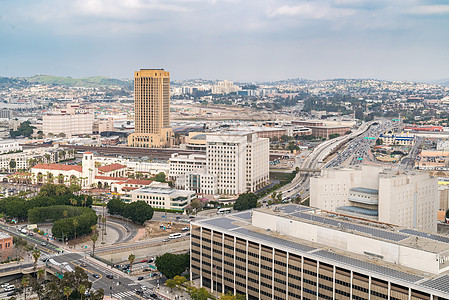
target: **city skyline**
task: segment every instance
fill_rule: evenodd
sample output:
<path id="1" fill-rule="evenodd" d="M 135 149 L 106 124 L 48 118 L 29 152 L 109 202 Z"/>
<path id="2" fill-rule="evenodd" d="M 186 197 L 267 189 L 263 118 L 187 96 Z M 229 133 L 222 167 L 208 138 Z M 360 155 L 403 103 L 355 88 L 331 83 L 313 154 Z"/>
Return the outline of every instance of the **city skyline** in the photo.
<path id="1" fill-rule="evenodd" d="M 449 78 L 446 66 L 449 62 L 448 45 L 449 6 L 443 1 L 407 0 L 370 2 L 358 0 L 286 1 L 177 1 L 121 1 L 82 0 L 69 3 L 54 1 L 1 2 L 0 9 L 9 12 L 0 17 L 0 38 L 5 46 L 0 51 L 0 76 L 24 77 L 40 74 L 79 77 L 102 75 L 114 78 L 131 78 L 133 70 L 143 67 L 170 69 L 174 81 L 195 78 L 213 78 L 240 81 L 273 81 L 290 78 L 324 79 L 337 78 L 372 78 L 388 80 L 428 81 Z"/>

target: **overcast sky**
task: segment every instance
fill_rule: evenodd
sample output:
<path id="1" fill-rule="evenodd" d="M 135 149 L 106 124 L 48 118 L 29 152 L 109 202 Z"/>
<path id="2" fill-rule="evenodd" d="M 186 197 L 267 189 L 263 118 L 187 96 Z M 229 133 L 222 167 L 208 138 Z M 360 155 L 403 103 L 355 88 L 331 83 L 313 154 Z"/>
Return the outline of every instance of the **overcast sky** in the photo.
<path id="1" fill-rule="evenodd" d="M 47 74 L 77 77 L 102 75 L 117 78 L 132 78 L 134 71 L 143 68 L 163 68 L 171 72 L 172 80 L 196 78 L 248 81 L 275 80 L 291 78 L 323 79 L 334 78 L 373 78 L 389 80 L 429 80 L 449 78 L 449 1 L 409 0 L 152 0 L 0 0 L 0 76 L 30 76 L 36 74 Z"/>

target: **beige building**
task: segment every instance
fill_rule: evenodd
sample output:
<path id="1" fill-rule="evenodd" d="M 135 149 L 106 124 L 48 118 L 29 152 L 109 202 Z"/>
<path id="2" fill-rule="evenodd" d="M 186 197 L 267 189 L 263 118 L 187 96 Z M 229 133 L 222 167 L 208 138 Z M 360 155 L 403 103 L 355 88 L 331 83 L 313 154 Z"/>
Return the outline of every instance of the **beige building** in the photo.
<path id="1" fill-rule="evenodd" d="M 311 206 L 330 211 L 353 215 L 361 218 L 418 229 L 429 232 L 437 232 L 437 212 L 439 204 L 438 184 L 436 178 L 430 176 L 426 173 L 417 171 L 407 172 L 390 171 L 377 166 L 363 165 L 361 167 L 352 169 L 323 169 L 321 176 L 312 177 L 310 183 L 310 202 Z"/>
<path id="2" fill-rule="evenodd" d="M 449 240 L 447 236 L 427 233 L 397 226 L 389 226 L 375 222 L 362 222 L 357 218 L 338 216 L 332 213 L 303 206 L 290 204 L 271 207 L 266 207 L 191 223 L 190 272 L 190 279 L 214 292 L 224 293 L 243 294 L 250 300 L 263 299 L 298 299 L 379 300 L 384 299 L 403 300 L 447 300 L 449 293 Z"/>
<path id="3" fill-rule="evenodd" d="M 134 81 L 135 109 L 135 132 L 128 137 L 128 145 L 135 147 L 165 147 L 170 145 L 170 141 L 173 134 L 170 124 L 170 73 L 161 69 L 143 69 L 135 72 Z"/>
<path id="4" fill-rule="evenodd" d="M 207 173 L 217 176 L 217 184 L 218 194 L 238 194 L 246 192 L 253 192 L 259 190 L 267 184 L 269 179 L 269 138 L 258 138 L 257 133 L 251 132 L 229 131 L 227 132 L 211 133 L 206 135 L 207 145 L 206 155 L 207 157 Z"/>
<path id="5" fill-rule="evenodd" d="M 183 190 L 179 190 L 169 187 L 168 184 L 163 184 L 156 182 L 154 182 L 149 185 L 129 192 L 130 197 L 132 202 L 139 201 L 143 201 L 155 208 L 164 209 L 176 210 L 183 211 L 190 203 L 195 197 L 195 192 L 191 191 Z"/>
<path id="6" fill-rule="evenodd" d="M 43 115 L 43 133 L 46 135 L 52 134 L 56 135 L 61 134 L 65 134 L 66 137 L 81 135 L 92 134 L 93 132 L 94 115 L 84 110 L 80 110 L 78 104 L 68 104 L 66 109 Z"/>

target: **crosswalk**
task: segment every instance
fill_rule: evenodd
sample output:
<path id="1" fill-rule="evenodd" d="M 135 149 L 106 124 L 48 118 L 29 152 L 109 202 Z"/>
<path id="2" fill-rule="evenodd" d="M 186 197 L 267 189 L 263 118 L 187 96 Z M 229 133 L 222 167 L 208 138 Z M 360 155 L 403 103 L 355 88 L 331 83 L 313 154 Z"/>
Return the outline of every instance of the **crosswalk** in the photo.
<path id="1" fill-rule="evenodd" d="M 120 299 L 125 299 L 131 297 L 131 299 L 135 299 L 136 293 L 134 292 L 138 289 L 134 289 L 136 290 L 123 292 L 114 293 L 111 295 L 115 298 Z"/>
<path id="2" fill-rule="evenodd" d="M 44 256 L 42 257 L 45 258 L 50 258 L 57 257 L 69 254 L 71 254 L 71 252 L 67 251 L 62 252 L 64 253 L 57 252 L 49 254 L 47 254 Z"/>

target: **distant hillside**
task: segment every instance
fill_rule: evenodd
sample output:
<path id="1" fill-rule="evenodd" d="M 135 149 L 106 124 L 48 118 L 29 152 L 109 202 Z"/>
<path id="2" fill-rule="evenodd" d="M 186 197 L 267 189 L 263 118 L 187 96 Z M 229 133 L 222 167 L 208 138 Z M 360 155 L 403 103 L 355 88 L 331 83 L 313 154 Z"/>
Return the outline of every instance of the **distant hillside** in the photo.
<path id="1" fill-rule="evenodd" d="M 29 84 L 25 79 L 21 78 L 16 78 L 0 77 L 0 89 L 8 88 L 16 86 L 28 86 Z"/>
<path id="2" fill-rule="evenodd" d="M 27 81 L 31 83 L 48 84 L 69 86 L 70 87 L 89 87 L 112 86 L 118 86 L 128 88 L 132 88 L 133 84 L 132 80 L 126 81 L 105 77 L 100 76 L 94 77 L 78 78 L 66 77 L 62 77 L 47 75 L 34 75 L 36 76 L 26 78 Z"/>
<path id="3" fill-rule="evenodd" d="M 445 78 L 447 79 L 442 79 L 433 81 L 430 83 L 437 84 L 445 86 L 449 86 L 449 78 Z"/>

